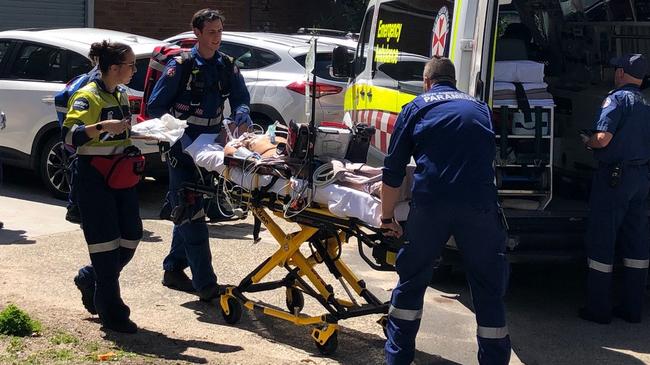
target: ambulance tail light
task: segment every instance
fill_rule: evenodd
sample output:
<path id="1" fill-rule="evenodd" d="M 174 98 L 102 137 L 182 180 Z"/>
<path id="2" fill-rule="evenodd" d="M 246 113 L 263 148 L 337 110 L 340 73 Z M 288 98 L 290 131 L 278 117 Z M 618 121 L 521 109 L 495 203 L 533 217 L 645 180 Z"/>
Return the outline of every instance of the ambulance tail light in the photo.
<path id="1" fill-rule="evenodd" d="M 317 98 L 324 96 L 330 95 L 334 95 L 342 92 L 343 88 L 338 86 L 321 83 L 316 83 L 315 88 L 316 89 L 315 96 Z M 305 81 L 297 81 L 288 85 L 286 89 L 305 95 Z M 313 83 L 309 81 L 309 87 L 311 91 Z"/>

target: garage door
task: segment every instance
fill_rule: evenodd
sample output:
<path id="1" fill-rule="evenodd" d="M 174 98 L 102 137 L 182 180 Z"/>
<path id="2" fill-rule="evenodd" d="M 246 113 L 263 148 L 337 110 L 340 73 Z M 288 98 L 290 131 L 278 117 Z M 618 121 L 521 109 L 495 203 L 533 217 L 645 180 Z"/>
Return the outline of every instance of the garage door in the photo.
<path id="1" fill-rule="evenodd" d="M 83 27 L 88 25 L 87 19 L 87 15 L 89 4 L 93 4 L 93 0 L 2 0 L 0 3 L 0 30 L 16 29 L 21 28 L 46 27 L 50 28 L 57 27 Z"/>

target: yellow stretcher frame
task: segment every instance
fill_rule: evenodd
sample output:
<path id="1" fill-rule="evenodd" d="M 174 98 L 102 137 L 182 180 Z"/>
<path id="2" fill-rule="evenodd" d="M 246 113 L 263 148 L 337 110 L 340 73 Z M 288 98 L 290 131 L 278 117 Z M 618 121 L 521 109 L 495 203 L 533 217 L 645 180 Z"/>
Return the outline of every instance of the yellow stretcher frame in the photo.
<path id="1" fill-rule="evenodd" d="M 239 189 L 235 193 L 239 206 L 254 214 L 257 224 L 263 224 L 279 245 L 278 249 L 249 274 L 237 285 L 226 286 L 220 295 L 219 305 L 222 316 L 227 324 L 236 324 L 241 318 L 243 308 L 255 311 L 302 326 L 313 326 L 311 335 L 320 353 L 327 355 L 334 353 L 338 345 L 339 320 L 373 314 L 383 314 L 377 322 L 385 329 L 389 303 L 381 301 L 368 290 L 364 281 L 358 278 L 341 258 L 342 245 L 351 237 L 357 237 L 360 256 L 371 268 L 381 271 L 393 271 L 397 252 L 401 246 L 402 241 L 383 236 L 378 228 L 371 227 L 357 219 L 338 217 L 314 204 L 288 219 L 284 215 L 282 198 L 272 193 L 264 193 L 263 188 L 250 191 Z M 278 289 L 285 287 L 287 311 L 247 298 L 244 294 Z M 313 268 L 322 262 L 340 283 L 350 300 L 338 298 L 334 290 Z M 300 313 L 304 305 L 304 293 L 314 298 L 329 312 L 318 316 L 309 316 Z M 214 197 L 219 195 L 222 188 L 198 183 L 185 183 L 181 189 Z M 281 228 L 269 212 L 278 218 L 299 224 L 300 230 L 288 233 Z M 267 275 L 279 267 L 284 267 L 288 272 L 284 279 L 277 281 L 263 282 Z M 307 257 L 299 250 L 304 243 L 309 243 L 313 253 Z M 364 247 L 371 247 L 373 260 L 365 254 Z M 221 177 L 227 180 L 230 171 L 226 168 Z M 254 236 L 257 241 L 258 230 L 254 229 Z M 360 305 L 356 299 L 362 299 L 366 302 Z"/>
<path id="2" fill-rule="evenodd" d="M 380 301 L 367 289 L 364 281 L 358 278 L 341 258 L 342 244 L 347 243 L 348 234 L 341 229 L 336 229 L 336 236 L 332 235 L 324 240 L 315 240 L 316 236 L 323 233 L 323 226 L 317 227 L 319 221 L 324 225 L 333 222 L 332 226 L 351 225 L 348 220 L 333 216 L 328 210 L 320 208 L 309 208 L 290 220 L 299 224 L 301 230 L 290 233 L 286 233 L 261 205 L 253 206 L 249 209 L 261 222 L 279 244 L 279 248 L 236 286 L 227 286 L 220 298 L 219 303 L 223 319 L 230 324 L 235 324 L 241 319 L 242 307 L 302 326 L 314 326 L 311 335 L 319 351 L 325 355 L 334 353 L 338 345 L 338 320 L 371 314 L 383 314 L 377 322 L 384 327 L 389 303 Z M 244 293 L 277 289 L 286 286 L 287 306 L 290 310 L 286 311 L 247 298 Z M 331 273 L 339 279 L 351 300 L 337 298 L 333 288 L 313 269 L 320 263 L 325 263 Z M 315 298 L 330 312 L 315 317 L 299 313 L 304 303 L 303 292 Z M 289 273 L 283 280 L 266 283 L 261 282 L 267 275 L 278 267 L 285 267 Z M 319 245 L 307 258 L 300 250 L 300 246 L 310 241 Z M 350 287 L 359 298 L 365 300 L 366 304 L 359 304 L 346 285 Z M 282 212 L 270 209 L 275 216 L 285 220 Z"/>

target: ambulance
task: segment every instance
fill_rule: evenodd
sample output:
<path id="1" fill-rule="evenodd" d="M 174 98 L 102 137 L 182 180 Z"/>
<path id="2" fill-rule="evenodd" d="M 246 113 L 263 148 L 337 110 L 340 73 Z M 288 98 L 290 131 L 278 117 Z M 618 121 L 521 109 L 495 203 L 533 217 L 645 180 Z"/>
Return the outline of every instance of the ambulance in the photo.
<path id="1" fill-rule="evenodd" d="M 604 98 L 613 87 L 614 68 L 608 64 L 611 58 L 626 53 L 642 53 L 650 57 L 650 1 L 566 0 L 370 0 L 362 24 L 358 46 L 352 60 L 342 50 L 333 54 L 332 74 L 350 79 L 345 98 L 345 114 L 348 121 L 374 126 L 376 131 L 369 154 L 370 163 L 381 164 L 388 147 L 396 118 L 403 106 L 423 91 L 422 74 L 425 61 L 436 55 L 449 57 L 456 66 L 458 88 L 489 104 L 492 109 L 497 151 L 495 169 L 500 201 L 506 212 L 510 229 L 508 246 L 512 260 L 573 259 L 584 257 L 583 244 L 591 176 L 595 165 L 591 152 L 583 147 L 579 135 L 581 129 L 590 129 L 598 115 Z"/>

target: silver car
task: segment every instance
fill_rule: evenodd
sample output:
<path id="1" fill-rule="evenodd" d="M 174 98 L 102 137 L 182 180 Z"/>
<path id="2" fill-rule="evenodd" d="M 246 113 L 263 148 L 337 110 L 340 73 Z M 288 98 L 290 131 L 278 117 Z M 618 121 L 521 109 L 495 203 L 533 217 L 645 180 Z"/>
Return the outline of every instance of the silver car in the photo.
<path id="1" fill-rule="evenodd" d="M 137 72 L 127 86 L 132 109 L 136 115 L 139 111 L 145 75 L 152 51 L 161 41 L 128 33 L 92 28 L 71 28 L 67 29 L 41 29 L 0 31 L 0 120 L 6 120 L 6 127 L 0 134 L 0 151 L 3 163 L 33 170 L 38 173 L 47 187 L 56 197 L 65 198 L 69 190 L 68 157 L 61 145 L 60 131 L 54 106 L 54 95 L 60 91 L 70 79 L 91 69 L 91 63 L 87 56 L 91 43 L 109 39 L 130 45 L 136 56 Z M 165 176 L 166 170 L 160 162 L 157 146 L 137 141 L 138 146 L 147 158 L 147 174 Z"/>
<path id="2" fill-rule="evenodd" d="M 305 88 L 305 60 L 310 47 L 308 40 L 285 34 L 253 32 L 224 32 L 220 51 L 234 58 L 244 77 L 251 96 L 251 117 L 257 123 L 265 126 L 277 120 L 285 121 L 308 122 L 306 112 L 311 110 L 311 105 L 306 105 Z M 348 79 L 334 77 L 329 74 L 332 51 L 336 45 L 329 41 L 318 44 L 315 63 L 316 85 L 316 106 L 315 121 L 340 121 L 343 117 L 344 91 Z M 193 45 L 195 37 L 192 32 L 185 32 L 169 38 L 164 41 L 187 47 Z M 350 46 L 350 52 L 355 50 Z"/>

